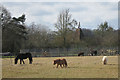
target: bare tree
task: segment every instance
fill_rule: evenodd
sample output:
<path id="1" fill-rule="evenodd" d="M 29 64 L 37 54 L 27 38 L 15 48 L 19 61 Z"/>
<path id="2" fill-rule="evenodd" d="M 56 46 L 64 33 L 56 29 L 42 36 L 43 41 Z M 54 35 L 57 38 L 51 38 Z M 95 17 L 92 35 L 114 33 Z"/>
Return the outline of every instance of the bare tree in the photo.
<path id="1" fill-rule="evenodd" d="M 66 47 L 67 46 L 66 43 L 67 32 L 68 34 L 70 30 L 71 32 L 73 28 L 74 30 L 75 25 L 77 25 L 77 21 L 71 18 L 71 13 L 70 15 L 69 9 L 65 9 L 67 10 L 64 10 L 61 12 L 60 13 L 58 16 L 57 23 L 55 23 L 55 27 L 56 27 L 58 31 L 57 33 L 60 37 L 61 35 L 61 37 L 63 41 L 63 46 Z"/>

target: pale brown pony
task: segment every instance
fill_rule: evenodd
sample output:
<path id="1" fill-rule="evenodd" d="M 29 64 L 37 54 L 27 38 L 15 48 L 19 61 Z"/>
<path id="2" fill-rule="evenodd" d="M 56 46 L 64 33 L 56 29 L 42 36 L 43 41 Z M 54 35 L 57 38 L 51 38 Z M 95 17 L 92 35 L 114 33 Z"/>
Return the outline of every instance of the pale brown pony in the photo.
<path id="1" fill-rule="evenodd" d="M 66 67 L 67 67 L 67 63 L 66 59 L 57 59 L 55 60 L 54 61 L 53 65 L 57 64 L 57 67 L 55 68 L 58 68 L 59 64 L 61 68 Z M 63 66 L 62 67 L 62 65 L 63 65 Z"/>

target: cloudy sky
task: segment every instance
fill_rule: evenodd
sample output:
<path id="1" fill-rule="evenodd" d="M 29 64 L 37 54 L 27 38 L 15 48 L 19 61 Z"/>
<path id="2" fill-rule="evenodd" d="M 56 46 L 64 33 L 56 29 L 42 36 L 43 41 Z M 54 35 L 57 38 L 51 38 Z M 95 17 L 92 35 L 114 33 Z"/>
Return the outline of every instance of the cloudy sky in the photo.
<path id="1" fill-rule="evenodd" d="M 54 25 L 57 20 L 57 16 L 60 14 L 58 13 L 64 9 L 70 9 L 70 13 L 72 14 L 72 18 L 76 19 L 76 20 L 81 22 L 81 27 L 83 28 L 94 29 L 98 28 L 98 25 L 103 22 L 106 21 L 110 24 L 108 25 L 111 26 L 115 29 L 119 28 L 118 27 L 118 2 L 2 2 L 2 5 L 8 9 L 12 16 L 17 17 L 21 16 L 23 13 L 26 14 L 26 24 L 28 24 L 28 25 L 33 22 L 36 22 L 34 23 L 45 25 L 52 30 L 55 30 Z"/>

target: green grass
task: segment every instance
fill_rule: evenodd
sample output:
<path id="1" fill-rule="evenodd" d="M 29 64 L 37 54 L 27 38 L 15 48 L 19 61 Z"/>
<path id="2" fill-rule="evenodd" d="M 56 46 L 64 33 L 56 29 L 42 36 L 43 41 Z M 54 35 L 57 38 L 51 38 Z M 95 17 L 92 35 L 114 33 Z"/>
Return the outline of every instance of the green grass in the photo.
<path id="1" fill-rule="evenodd" d="M 7 58 L 3 58 L 2 61 L 2 77 L 5 78 L 118 78 L 118 57 L 116 56 L 109 56 L 108 59 L 108 63 L 107 65 L 103 65 L 101 62 L 102 56 L 86 56 L 82 57 L 47 57 L 33 58 L 33 64 L 28 64 L 28 60 L 25 60 L 25 63 L 27 64 L 19 64 L 15 65 L 14 63 L 14 59 Z M 64 58 L 66 59 L 68 63 L 68 67 L 66 68 L 56 68 L 56 65 L 53 65 L 53 59 Z"/>
<path id="2" fill-rule="evenodd" d="M 14 58 L 16 56 L 2 56 L 2 58 Z"/>

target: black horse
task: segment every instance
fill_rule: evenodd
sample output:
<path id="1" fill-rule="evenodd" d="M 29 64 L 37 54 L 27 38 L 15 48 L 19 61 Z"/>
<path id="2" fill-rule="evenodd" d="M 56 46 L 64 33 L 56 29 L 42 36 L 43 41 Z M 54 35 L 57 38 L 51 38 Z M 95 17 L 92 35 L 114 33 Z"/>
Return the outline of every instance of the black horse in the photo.
<path id="1" fill-rule="evenodd" d="M 84 52 L 80 52 L 79 54 L 78 52 L 78 56 L 84 56 Z"/>
<path id="2" fill-rule="evenodd" d="M 33 61 L 31 53 L 27 53 L 23 54 L 21 53 L 20 55 L 19 53 L 15 59 L 15 64 L 17 64 L 19 58 L 20 60 L 20 64 L 23 62 L 24 65 L 26 63 L 22 60 L 25 59 L 29 58 L 29 64 L 32 64 L 32 60 Z"/>
<path id="3" fill-rule="evenodd" d="M 91 52 L 91 56 L 96 56 L 97 54 L 97 50 L 92 50 Z"/>

